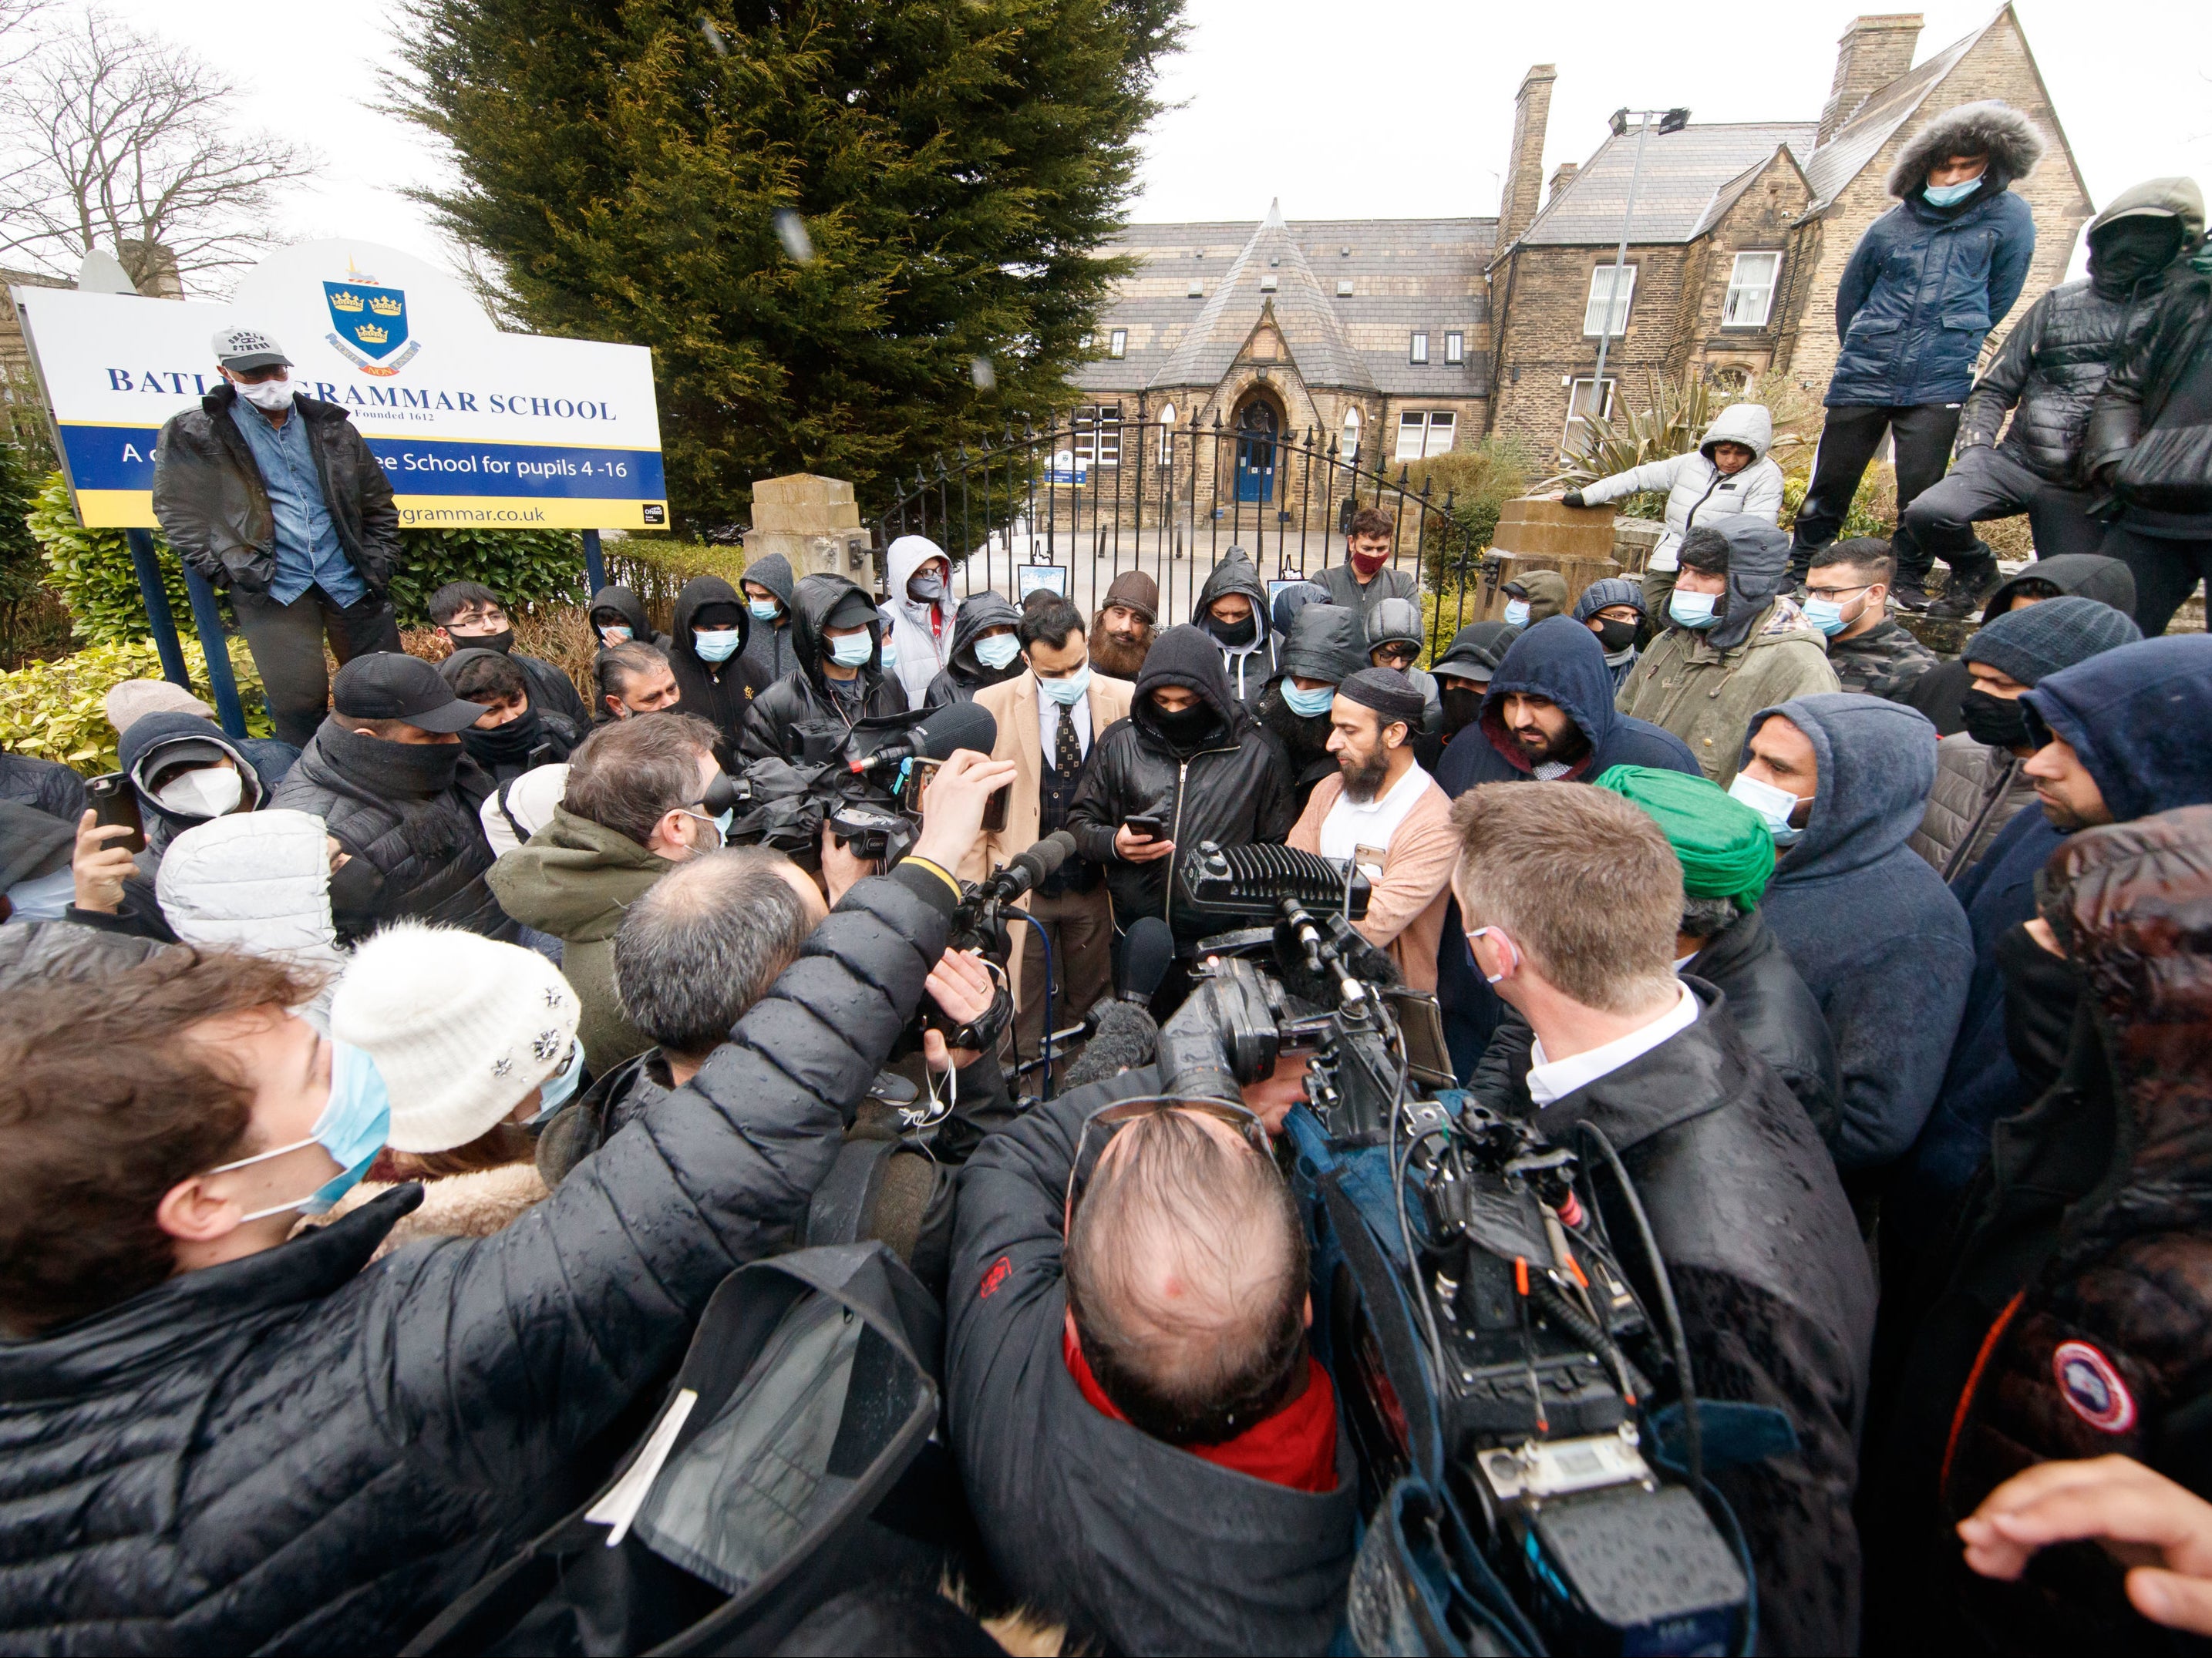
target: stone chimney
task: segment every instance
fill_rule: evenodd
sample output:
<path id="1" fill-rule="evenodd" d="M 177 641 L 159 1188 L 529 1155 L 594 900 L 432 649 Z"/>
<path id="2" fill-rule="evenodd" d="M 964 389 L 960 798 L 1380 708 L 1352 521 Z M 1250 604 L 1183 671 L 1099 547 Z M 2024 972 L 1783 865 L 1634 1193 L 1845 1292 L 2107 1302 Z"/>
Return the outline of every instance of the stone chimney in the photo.
<path id="1" fill-rule="evenodd" d="M 1495 246 L 1502 251 L 1530 224 L 1539 210 L 1542 180 L 1541 163 L 1553 86 L 1557 77 L 1554 64 L 1534 65 L 1524 76 L 1515 100 L 1516 112 L 1508 168 L 1501 196 Z"/>
<path id="2" fill-rule="evenodd" d="M 1579 169 L 1579 163 L 1566 161 L 1555 169 L 1551 179 L 1546 200 L 1547 206 L 1557 201 L 1562 191 L 1573 180 Z"/>
<path id="3" fill-rule="evenodd" d="M 1825 144 L 1871 94 L 1911 68 L 1914 50 L 1924 21 L 1920 14 L 1864 15 L 1853 20 L 1839 41 L 1836 70 L 1831 94 L 1820 116 L 1815 144 Z"/>

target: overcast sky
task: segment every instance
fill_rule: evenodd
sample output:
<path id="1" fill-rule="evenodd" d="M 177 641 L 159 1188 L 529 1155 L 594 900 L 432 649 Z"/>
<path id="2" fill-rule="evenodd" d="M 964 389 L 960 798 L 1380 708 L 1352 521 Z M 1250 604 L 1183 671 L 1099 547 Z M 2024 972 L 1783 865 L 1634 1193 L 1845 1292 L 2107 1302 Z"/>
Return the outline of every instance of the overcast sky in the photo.
<path id="1" fill-rule="evenodd" d="M 1816 119 L 1832 77 L 1837 37 L 1863 6 L 1823 3 L 1748 7 L 1602 0 L 1527 7 L 1457 0 L 1389 0 L 1378 6 L 1319 0 L 1188 0 L 1189 47 L 1168 67 L 1162 90 L 1174 105 L 1148 134 L 1136 219 L 1259 218 L 1276 195 L 1291 218 L 1493 214 L 1520 76 L 1534 62 L 1557 64 L 1545 168 L 1588 157 L 1614 107 L 1688 105 L 1696 120 Z M 443 262 L 438 236 L 398 188 L 439 176 L 435 151 L 412 127 L 370 110 L 399 14 L 392 0 L 353 0 L 342 14 L 295 0 L 106 0 L 111 12 L 202 51 L 241 82 L 240 120 L 280 129 L 316 147 L 326 165 L 286 203 L 288 237 L 357 234 Z M 2139 179 L 2179 173 L 2212 185 L 2212 3 L 2200 0 L 2021 0 L 2018 11 L 2094 199 L 2100 203 Z M 1923 58 L 1987 21 L 1995 8 L 1983 0 L 1929 0 L 1917 54 Z"/>

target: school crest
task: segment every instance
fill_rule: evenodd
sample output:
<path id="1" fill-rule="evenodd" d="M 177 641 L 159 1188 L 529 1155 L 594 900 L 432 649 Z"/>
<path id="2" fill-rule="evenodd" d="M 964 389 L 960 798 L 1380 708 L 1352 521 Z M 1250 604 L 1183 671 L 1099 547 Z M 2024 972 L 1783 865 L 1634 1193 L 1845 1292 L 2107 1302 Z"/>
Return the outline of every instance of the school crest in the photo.
<path id="1" fill-rule="evenodd" d="M 421 349 L 419 343 L 410 339 L 404 290 L 377 284 L 374 278 L 349 270 L 349 280 L 324 282 L 326 307 L 334 326 L 327 340 L 361 372 L 380 377 L 392 376 Z"/>

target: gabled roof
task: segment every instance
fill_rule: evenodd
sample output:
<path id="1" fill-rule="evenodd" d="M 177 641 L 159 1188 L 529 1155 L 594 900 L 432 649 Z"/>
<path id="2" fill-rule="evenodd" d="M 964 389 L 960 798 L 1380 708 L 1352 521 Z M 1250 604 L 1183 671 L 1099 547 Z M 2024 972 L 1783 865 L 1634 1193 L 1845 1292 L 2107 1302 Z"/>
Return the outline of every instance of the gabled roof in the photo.
<path id="1" fill-rule="evenodd" d="M 1747 167 L 1742 173 L 1718 187 L 1688 240 L 1693 240 L 1708 233 L 1749 189 L 1753 184 L 1768 170 L 1775 157 L 1770 156 Z M 1786 144 L 1778 146 L 1777 152 L 1802 184 L 1805 175 L 1794 154 Z"/>
<path id="2" fill-rule="evenodd" d="M 1308 385 L 1376 390 L 1366 364 L 1351 345 L 1304 252 L 1291 235 L 1277 200 L 1224 275 L 1217 279 L 1199 314 L 1183 331 L 1180 342 L 1151 378 L 1152 386 L 1212 385 L 1225 375 L 1243 349 L 1262 306 L 1272 300 L 1277 324 Z M 1263 291 L 1262 282 L 1273 277 L 1273 291 Z"/>
<path id="3" fill-rule="evenodd" d="M 1873 91 L 1827 142 L 1815 151 L 1804 168 L 1814 197 L 1808 216 L 1825 210 L 1919 108 L 1936 86 L 2005 12 L 2002 8 L 1989 21 L 1916 67 Z"/>
<path id="4" fill-rule="evenodd" d="M 1788 148 L 1799 166 L 1812 151 L 1817 122 L 1693 125 L 1671 135 L 1650 131 L 1638 177 L 1630 241 L 1641 245 L 1687 242 L 1704 232 L 1717 195 L 1733 186 L 1739 194 L 1779 148 Z M 1610 246 L 1620 239 L 1638 139 L 1634 131 L 1608 138 L 1534 221 L 1520 240 L 1529 246 Z"/>

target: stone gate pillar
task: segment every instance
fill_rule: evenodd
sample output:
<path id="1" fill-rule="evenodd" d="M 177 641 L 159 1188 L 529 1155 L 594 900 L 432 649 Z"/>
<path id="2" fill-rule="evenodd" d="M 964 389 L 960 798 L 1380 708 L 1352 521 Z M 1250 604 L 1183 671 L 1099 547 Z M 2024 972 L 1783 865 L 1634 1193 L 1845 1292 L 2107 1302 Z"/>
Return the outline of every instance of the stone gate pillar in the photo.
<path id="1" fill-rule="evenodd" d="M 769 554 L 781 554 L 791 564 L 795 578 L 814 574 L 836 574 L 872 589 L 875 584 L 870 533 L 862 526 L 851 483 L 816 475 L 799 474 L 756 481 L 753 489 L 752 526 L 741 537 L 748 562 Z"/>

